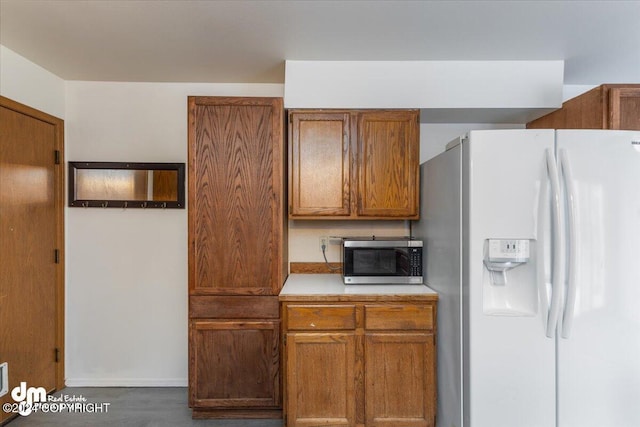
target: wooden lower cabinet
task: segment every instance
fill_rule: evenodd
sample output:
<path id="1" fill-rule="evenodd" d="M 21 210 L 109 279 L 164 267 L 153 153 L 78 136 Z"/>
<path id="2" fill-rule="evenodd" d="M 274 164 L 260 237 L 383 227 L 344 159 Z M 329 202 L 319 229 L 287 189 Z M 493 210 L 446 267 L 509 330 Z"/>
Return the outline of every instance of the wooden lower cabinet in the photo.
<path id="1" fill-rule="evenodd" d="M 436 302 L 410 303 L 398 301 L 392 303 L 340 302 L 332 304 L 323 299 L 321 304 L 284 302 L 281 308 L 284 342 L 284 406 L 286 426 L 365 426 L 369 427 L 414 426 L 426 427 L 435 425 L 436 398 L 435 324 Z"/>
<path id="2" fill-rule="evenodd" d="M 292 414 L 288 425 L 297 426 L 315 426 L 319 425 L 348 426 L 355 425 L 355 401 L 354 396 L 356 385 L 356 350 L 354 333 L 292 333 L 287 336 L 287 364 L 286 375 L 288 388 L 287 413 Z"/>
<path id="3" fill-rule="evenodd" d="M 376 333 L 365 335 L 365 420 L 367 426 L 432 426 L 435 414 L 435 353 L 434 336 L 430 333 Z"/>
<path id="4" fill-rule="evenodd" d="M 278 416 L 280 404 L 279 351 L 279 337 L 280 322 L 276 320 L 270 321 L 231 321 L 198 319 L 190 322 L 190 404 L 193 408 L 193 418 L 207 418 L 213 416 L 256 418 Z"/>

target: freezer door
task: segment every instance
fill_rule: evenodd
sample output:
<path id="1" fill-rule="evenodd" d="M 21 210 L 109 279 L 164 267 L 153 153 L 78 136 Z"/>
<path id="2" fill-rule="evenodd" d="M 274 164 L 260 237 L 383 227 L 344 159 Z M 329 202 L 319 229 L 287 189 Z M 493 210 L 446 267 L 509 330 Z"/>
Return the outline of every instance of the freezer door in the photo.
<path id="1" fill-rule="evenodd" d="M 461 144 L 426 162 L 421 165 L 421 220 L 412 222 L 412 235 L 424 241 L 423 260 L 424 281 L 438 293 L 437 328 L 437 388 L 437 426 L 462 427 L 462 398 L 461 311 L 462 307 L 461 280 L 462 269 L 461 260 L 461 185 Z"/>
<path id="2" fill-rule="evenodd" d="M 561 317 L 558 341 L 558 427 L 640 427 L 640 257 L 640 133 L 631 131 L 571 130 L 558 131 L 556 137 L 556 154 L 564 162 L 560 166 L 565 172 L 565 193 L 576 207 L 574 246 L 569 248 L 569 261 L 574 258 L 575 292 L 567 286 L 567 306 Z M 567 272 L 569 278 L 572 273 L 570 267 Z"/>
<path id="3" fill-rule="evenodd" d="M 505 130 L 499 131 L 473 131 L 463 146 L 463 302 L 462 321 L 465 331 L 463 335 L 464 383 L 464 427 L 555 427 L 555 339 L 545 336 L 548 313 L 550 263 L 549 258 L 549 184 L 546 151 L 553 157 L 554 132 L 550 130 Z M 515 241 L 517 247 L 528 241 L 528 257 L 527 262 L 505 272 L 504 280 L 497 280 L 484 261 L 492 257 L 490 245 L 495 244 L 508 252 Z"/>

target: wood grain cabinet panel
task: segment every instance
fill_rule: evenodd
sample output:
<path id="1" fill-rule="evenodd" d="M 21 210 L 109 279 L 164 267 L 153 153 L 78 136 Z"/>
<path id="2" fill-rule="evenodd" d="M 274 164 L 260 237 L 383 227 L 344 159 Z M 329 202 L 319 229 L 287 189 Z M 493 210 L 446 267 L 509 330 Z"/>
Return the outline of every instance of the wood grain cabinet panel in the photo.
<path id="1" fill-rule="evenodd" d="M 293 219 L 418 219 L 419 191 L 418 185 L 419 165 L 419 112 L 415 110 L 289 110 L 289 217 Z"/>
<path id="2" fill-rule="evenodd" d="M 288 305 L 287 310 L 288 330 L 344 330 L 355 329 L 355 305 Z"/>
<path id="3" fill-rule="evenodd" d="M 393 305 L 365 305 L 365 329 L 370 330 L 432 330 L 434 326 L 433 305 Z"/>
<path id="4" fill-rule="evenodd" d="M 340 426 L 355 426 L 355 401 L 354 396 L 356 384 L 355 367 L 355 333 L 291 333 L 287 335 L 287 357 L 288 363 L 286 372 L 288 383 L 288 398 L 287 402 L 288 426 L 317 426 L 321 425 Z"/>
<path id="5" fill-rule="evenodd" d="M 365 391 L 366 427 L 384 427 L 407 426 L 425 427 L 434 425 L 436 383 L 435 370 L 435 345 L 433 333 L 372 333 L 365 336 Z"/>
<path id="6" fill-rule="evenodd" d="M 640 130 L 640 86 L 636 87 L 625 87 L 611 88 L 609 98 L 610 124 L 609 129 L 632 130 Z"/>
<path id="7" fill-rule="evenodd" d="M 305 426 L 362 426 L 373 427 L 410 426 L 431 427 L 435 426 L 436 396 L 436 362 L 435 357 L 436 301 L 416 303 L 397 300 L 391 303 L 356 301 L 330 301 L 331 296 L 322 296 L 322 303 L 282 302 L 283 334 L 285 338 L 284 367 L 284 390 L 285 425 L 290 427 Z M 324 315 L 329 319 L 325 324 L 320 320 Z"/>
<path id="8" fill-rule="evenodd" d="M 191 347 L 190 398 L 192 406 L 200 408 L 279 407 L 279 321 L 262 322 L 252 321 L 219 321 L 197 320 L 192 322 L 190 342 Z"/>
<path id="9" fill-rule="evenodd" d="M 414 218 L 418 216 L 419 180 L 419 159 L 418 114 L 410 111 L 392 112 L 364 112 L 359 115 L 358 130 L 358 216 L 383 217 Z"/>
<path id="10" fill-rule="evenodd" d="M 350 149 L 350 115 L 345 112 L 333 112 L 311 113 L 296 112 L 290 114 L 290 169 L 289 173 L 290 187 L 290 212 L 291 216 L 320 215 L 332 215 L 346 216 L 350 215 L 351 180 L 350 173 L 351 154 Z"/>
<path id="11" fill-rule="evenodd" d="M 282 98 L 189 97 L 188 172 L 189 190 L 188 199 L 189 225 L 189 398 L 194 418 L 277 418 L 281 417 L 279 308 L 277 296 L 287 275 L 286 241 L 286 213 L 284 131 L 284 114 Z"/>
<path id="12" fill-rule="evenodd" d="M 195 294 L 242 295 L 277 295 L 286 275 L 284 264 L 284 185 L 283 108 L 281 98 L 240 98 L 190 97 L 189 188 L 190 288 Z"/>
<path id="13" fill-rule="evenodd" d="M 561 108 L 526 124 L 527 128 L 576 129 L 640 130 L 640 84 L 603 84 L 564 102 Z"/>

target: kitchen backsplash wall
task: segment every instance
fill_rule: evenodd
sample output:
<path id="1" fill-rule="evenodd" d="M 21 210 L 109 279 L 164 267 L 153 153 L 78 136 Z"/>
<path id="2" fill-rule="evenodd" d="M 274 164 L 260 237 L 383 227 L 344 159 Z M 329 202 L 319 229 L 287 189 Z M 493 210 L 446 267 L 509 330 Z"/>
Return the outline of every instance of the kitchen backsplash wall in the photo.
<path id="1" fill-rule="evenodd" d="M 335 236 L 343 237 L 348 236 L 409 236 L 409 226 L 408 221 L 313 221 L 289 220 L 289 262 L 320 262 L 325 261 L 320 247 L 320 238 L 324 236 L 330 237 Z M 326 252 L 328 262 L 340 262 L 340 248 L 339 241 L 330 239 Z"/>

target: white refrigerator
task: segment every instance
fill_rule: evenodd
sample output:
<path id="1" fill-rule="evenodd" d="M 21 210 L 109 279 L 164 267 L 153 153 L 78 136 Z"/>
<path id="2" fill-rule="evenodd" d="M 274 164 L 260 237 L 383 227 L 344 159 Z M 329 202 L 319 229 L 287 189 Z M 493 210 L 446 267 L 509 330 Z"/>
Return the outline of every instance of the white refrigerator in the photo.
<path id="1" fill-rule="evenodd" d="M 499 130 L 473 132 L 449 144 L 446 151 L 421 165 L 421 219 L 411 223 L 413 237 L 424 239 L 424 277 L 428 285 L 439 292 L 437 339 L 438 389 L 437 427 L 640 427 L 640 132 L 588 130 Z"/>

